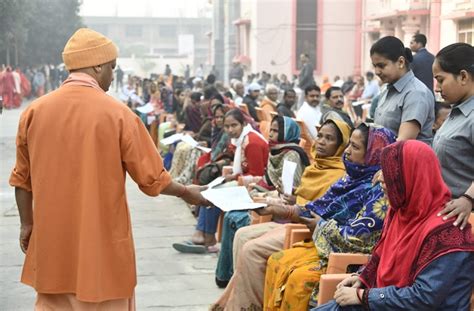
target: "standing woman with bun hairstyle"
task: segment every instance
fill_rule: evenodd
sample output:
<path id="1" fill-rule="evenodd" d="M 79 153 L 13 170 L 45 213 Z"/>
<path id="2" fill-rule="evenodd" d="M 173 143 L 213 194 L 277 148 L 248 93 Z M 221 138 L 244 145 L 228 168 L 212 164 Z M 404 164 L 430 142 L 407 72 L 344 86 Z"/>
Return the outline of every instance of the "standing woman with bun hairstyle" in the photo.
<path id="1" fill-rule="evenodd" d="M 377 108 L 375 112 L 374 122 L 379 125 L 389 129 L 397 135 L 397 141 L 416 139 L 431 145 L 432 139 L 432 127 L 434 120 L 434 97 L 431 91 L 419 80 L 414 75 L 410 68 L 410 62 L 414 59 L 410 49 L 404 47 L 403 43 L 398 38 L 391 36 L 382 38 L 372 45 L 370 52 L 371 58 L 376 75 L 386 84 L 381 93 Z"/>
<path id="2" fill-rule="evenodd" d="M 445 47 L 437 53 L 433 67 L 433 75 L 436 80 L 435 91 L 440 93 L 443 99 L 453 107 L 449 116 L 437 132 L 433 142 L 433 148 L 440 161 L 443 179 L 452 192 L 452 199 L 440 213 L 446 219 L 457 216 L 454 225 L 464 229 L 468 222 L 469 217 L 473 209 L 474 185 L 474 163 L 473 159 L 474 151 L 474 47 L 466 43 L 456 43 Z"/>

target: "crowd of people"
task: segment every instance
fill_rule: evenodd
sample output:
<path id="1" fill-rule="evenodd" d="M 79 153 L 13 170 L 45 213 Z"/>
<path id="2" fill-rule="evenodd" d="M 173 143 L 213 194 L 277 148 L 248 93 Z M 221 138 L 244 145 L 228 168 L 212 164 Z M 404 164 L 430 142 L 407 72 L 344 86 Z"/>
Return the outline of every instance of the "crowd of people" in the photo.
<path id="1" fill-rule="evenodd" d="M 123 173 L 126 169 L 146 194 L 155 195 L 161 192 L 184 198 L 197 218 L 196 230 L 188 240 L 172 243 L 177 252 L 195 254 L 218 253 L 215 281 L 217 286 L 225 289 L 212 306 L 212 310 L 361 310 L 469 310 L 474 282 L 474 239 L 469 221 L 474 202 L 474 46 L 458 42 L 445 47 L 427 62 L 426 37 L 415 34 L 409 49 L 395 36 L 382 37 L 369 50 L 374 72 L 343 79 L 335 77 L 333 82 L 327 77 L 316 83 L 308 55 L 301 55 L 301 73 L 290 82 L 285 75 L 278 76 L 265 72 L 245 77 L 238 61 L 233 65 L 228 86 L 216 78 L 217 71 L 208 75 L 176 76 L 168 66 L 164 75 L 153 75 L 146 79 L 134 76 L 125 77 L 120 67 L 116 68 L 116 87 L 123 105 L 115 110 L 111 100 L 102 98 L 104 105 L 89 105 L 83 109 L 102 121 L 109 120 L 111 129 L 73 120 L 78 140 L 85 147 L 78 152 L 92 162 L 68 162 L 76 179 L 74 201 L 79 212 L 72 214 L 94 220 L 95 227 L 86 222 L 77 222 L 68 214 L 67 223 L 78 232 L 91 230 L 101 238 L 95 242 L 87 232 L 86 241 L 95 247 L 84 251 L 79 259 L 67 258 L 75 263 L 65 285 L 52 291 L 37 285 L 38 293 L 73 293 L 73 299 L 99 303 L 126 298 L 124 310 L 129 310 L 133 295 L 133 272 L 124 276 L 124 286 L 112 273 L 118 273 L 120 259 L 110 257 L 114 264 L 107 268 L 105 290 L 83 278 L 74 286 L 75 275 L 86 275 L 94 279 L 99 271 L 85 264 L 109 237 L 90 205 L 100 210 L 99 202 L 113 200 L 115 194 L 123 200 Z M 79 96 L 79 87 L 92 103 L 97 89 L 108 90 L 117 53 L 103 35 L 87 32 L 106 43 L 94 48 L 111 59 L 95 58 L 86 62 L 78 53 L 85 47 L 67 43 L 63 57 L 72 74 L 60 89 L 28 110 L 20 122 L 17 163 L 10 182 L 21 191 L 58 191 L 41 179 L 47 169 L 35 164 L 30 179 L 28 147 L 33 149 L 32 157 L 40 157 L 39 144 L 30 143 L 25 137 L 35 135 L 27 126 L 43 127 L 31 121 L 35 109 L 54 109 L 45 101 L 59 101 L 62 96 Z M 338 285 L 333 301 L 318 307 L 319 283 L 332 253 L 360 253 L 371 255 L 367 265 L 355 268 L 354 273 Z M 201 197 L 199 190 L 221 175 L 225 180 L 223 187 L 245 186 L 253 200 L 266 203 L 266 207 L 253 210 L 223 212 Z M 313 237 L 285 248 L 286 231 L 294 224 L 305 225 Z M 117 214 L 107 211 L 105 225 L 122 241 L 133 244 L 130 233 L 125 240 L 118 230 L 130 228 Z M 39 246 L 53 253 L 59 252 L 40 235 L 50 237 L 55 229 L 42 229 L 34 238 L 33 254 L 40 259 Z M 288 194 L 282 183 L 283 165 L 289 161 L 296 164 L 292 190 Z M 41 269 L 27 265 L 23 282 L 33 285 L 35 276 L 48 283 Z M 121 184 L 117 195 L 109 186 L 103 198 L 99 190 L 107 175 Z M 193 138 L 196 144 L 183 139 L 164 144 L 165 139 L 177 133 Z M 24 192 L 21 210 L 22 222 L 28 218 L 28 195 Z M 50 222 L 41 209 L 60 209 L 53 205 L 38 208 L 42 222 Z M 61 146 L 71 159 L 76 159 L 75 147 Z M 27 250 L 31 231 L 22 235 L 22 247 Z M 101 266 L 115 250 L 107 248 L 107 256 L 99 256 Z M 71 100 L 70 112 L 76 111 L 77 99 Z M 48 196 L 39 196 L 40 205 L 48 203 Z M 67 193 L 72 189 L 53 181 Z M 53 126 L 67 125 L 64 117 Z M 111 218 L 121 225 L 113 230 Z M 50 140 L 47 144 L 53 150 L 58 147 Z M 112 148 L 100 149 L 107 140 Z M 115 137 L 109 141 L 101 130 Z M 85 242 L 76 241 L 80 250 Z M 81 179 L 89 180 L 83 188 Z M 96 157 L 107 157 L 98 163 Z M 81 195 L 88 198 L 84 204 Z"/>
<path id="2" fill-rule="evenodd" d="M 472 165 L 474 117 L 473 48 L 467 44 L 453 44 L 441 50 L 436 58 L 426 50 L 426 36 L 417 33 L 407 49 L 397 37 L 390 36 L 379 39 L 369 50 L 375 71 L 345 79 L 323 77 L 319 86 L 315 81 L 307 55 L 301 55 L 301 74 L 290 83 L 285 75 L 278 76 L 263 72 L 259 75 L 249 75 L 245 81 L 237 63 L 232 68 L 230 85 L 226 86 L 211 73 L 204 80 L 199 77 L 182 78 L 167 75 L 141 81 L 131 78 L 124 90 L 130 107 L 135 108 L 148 101 L 154 109 L 145 116 L 137 111 L 151 131 L 156 131 L 156 145 L 164 137 L 182 130 L 213 151 L 209 155 L 185 142 L 160 147 L 172 177 L 179 183 L 205 185 L 220 175 L 226 178 L 225 188 L 244 184 L 253 198 L 269 205 L 255 211 L 261 215 L 270 215 L 273 221 L 253 225 L 254 216 L 248 211 L 230 211 L 221 216 L 220 208 L 209 206 L 193 206 L 192 211 L 198 218 L 196 230 L 189 240 L 172 244 L 177 251 L 185 253 L 218 252 L 215 283 L 226 290 L 213 306 L 213 310 L 302 310 L 317 305 L 319 277 L 324 273 L 330 252 L 377 254 L 384 264 L 372 261 L 375 271 L 363 270 L 359 282 L 354 278 L 343 283 L 363 289 L 358 298 L 341 289 L 341 297 L 331 309 L 350 304 L 377 305 L 375 294 L 379 287 L 390 292 L 384 303 L 409 309 L 439 306 L 444 310 L 467 310 L 474 278 L 464 279 L 466 290 L 457 292 L 458 300 L 448 299 L 446 290 L 440 299 L 442 285 L 430 285 L 420 289 L 418 284 L 431 278 L 444 260 L 472 260 L 473 243 L 467 223 L 472 209 L 474 170 Z M 287 223 L 305 223 L 313 234 L 313 241 L 306 241 L 284 250 Z M 294 192 L 290 195 L 282 193 L 282 170 L 284 161 L 295 161 Z M 427 240 L 448 233 L 459 237 L 458 245 L 429 245 L 443 249 L 440 253 L 425 253 Z M 397 253 L 408 250 L 395 242 L 399 238 L 395 232 L 404 232 L 406 240 L 399 242 L 413 245 L 408 260 L 401 259 Z M 458 270 L 451 279 L 461 283 L 471 262 Z M 415 224 L 426 231 L 422 237 L 408 228 Z M 222 225 L 220 248 L 216 239 L 219 221 Z M 423 266 L 414 260 L 423 255 L 427 257 Z M 441 220 L 436 213 L 447 214 L 448 221 Z M 420 297 L 407 299 L 412 292 L 417 292 Z M 160 124 L 156 116 L 167 115 Z M 417 174 L 430 177 L 414 180 Z M 453 223 L 465 231 L 451 228 Z M 404 263 L 398 268 L 395 259 Z M 434 90 L 433 77 L 438 81 Z M 437 194 L 432 194 L 429 189 L 436 189 Z M 402 287 L 393 290 L 390 285 Z M 416 245 L 407 240 L 419 241 Z"/>
<path id="3" fill-rule="evenodd" d="M 0 68 L 0 109 L 14 109 L 20 107 L 24 99 L 33 99 L 41 96 L 50 91 L 57 89 L 60 85 L 67 77 L 68 73 L 64 66 L 47 65 L 34 67 L 35 68 L 28 67 L 23 69 L 19 67 L 15 67 L 2 65 Z"/>

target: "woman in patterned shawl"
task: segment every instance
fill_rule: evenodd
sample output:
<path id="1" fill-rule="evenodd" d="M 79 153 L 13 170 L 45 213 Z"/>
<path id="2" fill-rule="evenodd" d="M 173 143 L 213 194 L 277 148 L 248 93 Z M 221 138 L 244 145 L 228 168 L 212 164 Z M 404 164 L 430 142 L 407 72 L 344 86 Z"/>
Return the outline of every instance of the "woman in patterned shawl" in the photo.
<path id="1" fill-rule="evenodd" d="M 309 203 L 303 208 L 295 206 L 292 210 L 293 220 L 298 219 L 313 231 L 313 241 L 298 243 L 291 249 L 275 253 L 268 259 L 265 283 L 264 310 L 307 310 L 310 298 L 316 299 L 317 293 L 313 293 L 313 289 L 318 289 L 318 282 L 321 274 L 325 272 L 328 257 L 330 252 L 355 252 L 370 253 L 380 235 L 388 204 L 380 185 L 372 185 L 372 179 L 374 175 L 380 168 L 380 154 L 383 147 L 395 142 L 395 137 L 389 130 L 382 128 L 369 128 L 365 125 L 360 125 L 352 134 L 344 156 L 344 164 L 346 168 L 346 174 L 328 190 L 324 196 L 317 200 Z M 312 218 L 302 217 L 307 215 L 312 214 Z"/>

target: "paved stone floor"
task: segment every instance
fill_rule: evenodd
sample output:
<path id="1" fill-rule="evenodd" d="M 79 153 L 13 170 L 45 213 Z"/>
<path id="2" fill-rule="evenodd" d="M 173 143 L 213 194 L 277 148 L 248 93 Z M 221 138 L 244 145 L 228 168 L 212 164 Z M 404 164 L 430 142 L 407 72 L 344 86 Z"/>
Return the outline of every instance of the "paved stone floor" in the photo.
<path id="1" fill-rule="evenodd" d="M 189 238 L 196 222 L 186 205 L 179 199 L 163 196 L 151 198 L 141 192 L 129 177 L 127 183 L 127 195 L 131 212 L 136 251 L 138 282 L 136 289 L 137 310 L 207 310 L 209 305 L 217 299 L 222 291 L 214 284 L 214 273 L 218 257 L 214 254 L 196 255 L 180 254 L 172 249 L 171 243 Z M 24 256 L 19 247 L 18 239 L 19 231 L 19 219 L 14 199 L 14 191 L 8 184 L 9 175 L 15 160 L 15 137 L 20 113 L 28 104 L 24 103 L 20 110 L 5 110 L 0 117 L 0 310 L 33 310 L 35 290 L 19 282 Z"/>

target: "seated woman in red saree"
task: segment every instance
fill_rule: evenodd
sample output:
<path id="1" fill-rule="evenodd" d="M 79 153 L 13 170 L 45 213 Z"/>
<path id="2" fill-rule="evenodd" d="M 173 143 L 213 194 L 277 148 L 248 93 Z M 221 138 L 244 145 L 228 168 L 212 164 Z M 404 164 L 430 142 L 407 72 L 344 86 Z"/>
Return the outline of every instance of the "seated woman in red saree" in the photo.
<path id="1" fill-rule="evenodd" d="M 374 250 L 370 261 L 360 275 L 351 276 L 339 284 L 335 296 L 335 300 L 312 310 L 456 310 L 469 311 L 471 293 L 474 282 L 474 241 L 471 231 L 471 225 L 467 225 L 463 230 L 453 225 L 454 217 L 445 221 L 436 215 L 451 198 L 451 192 L 443 181 L 438 160 L 430 147 L 419 141 L 409 140 L 386 147 L 382 152 L 381 161 L 383 175 L 382 186 L 388 196 L 390 207 L 385 222 L 381 238 Z"/>

